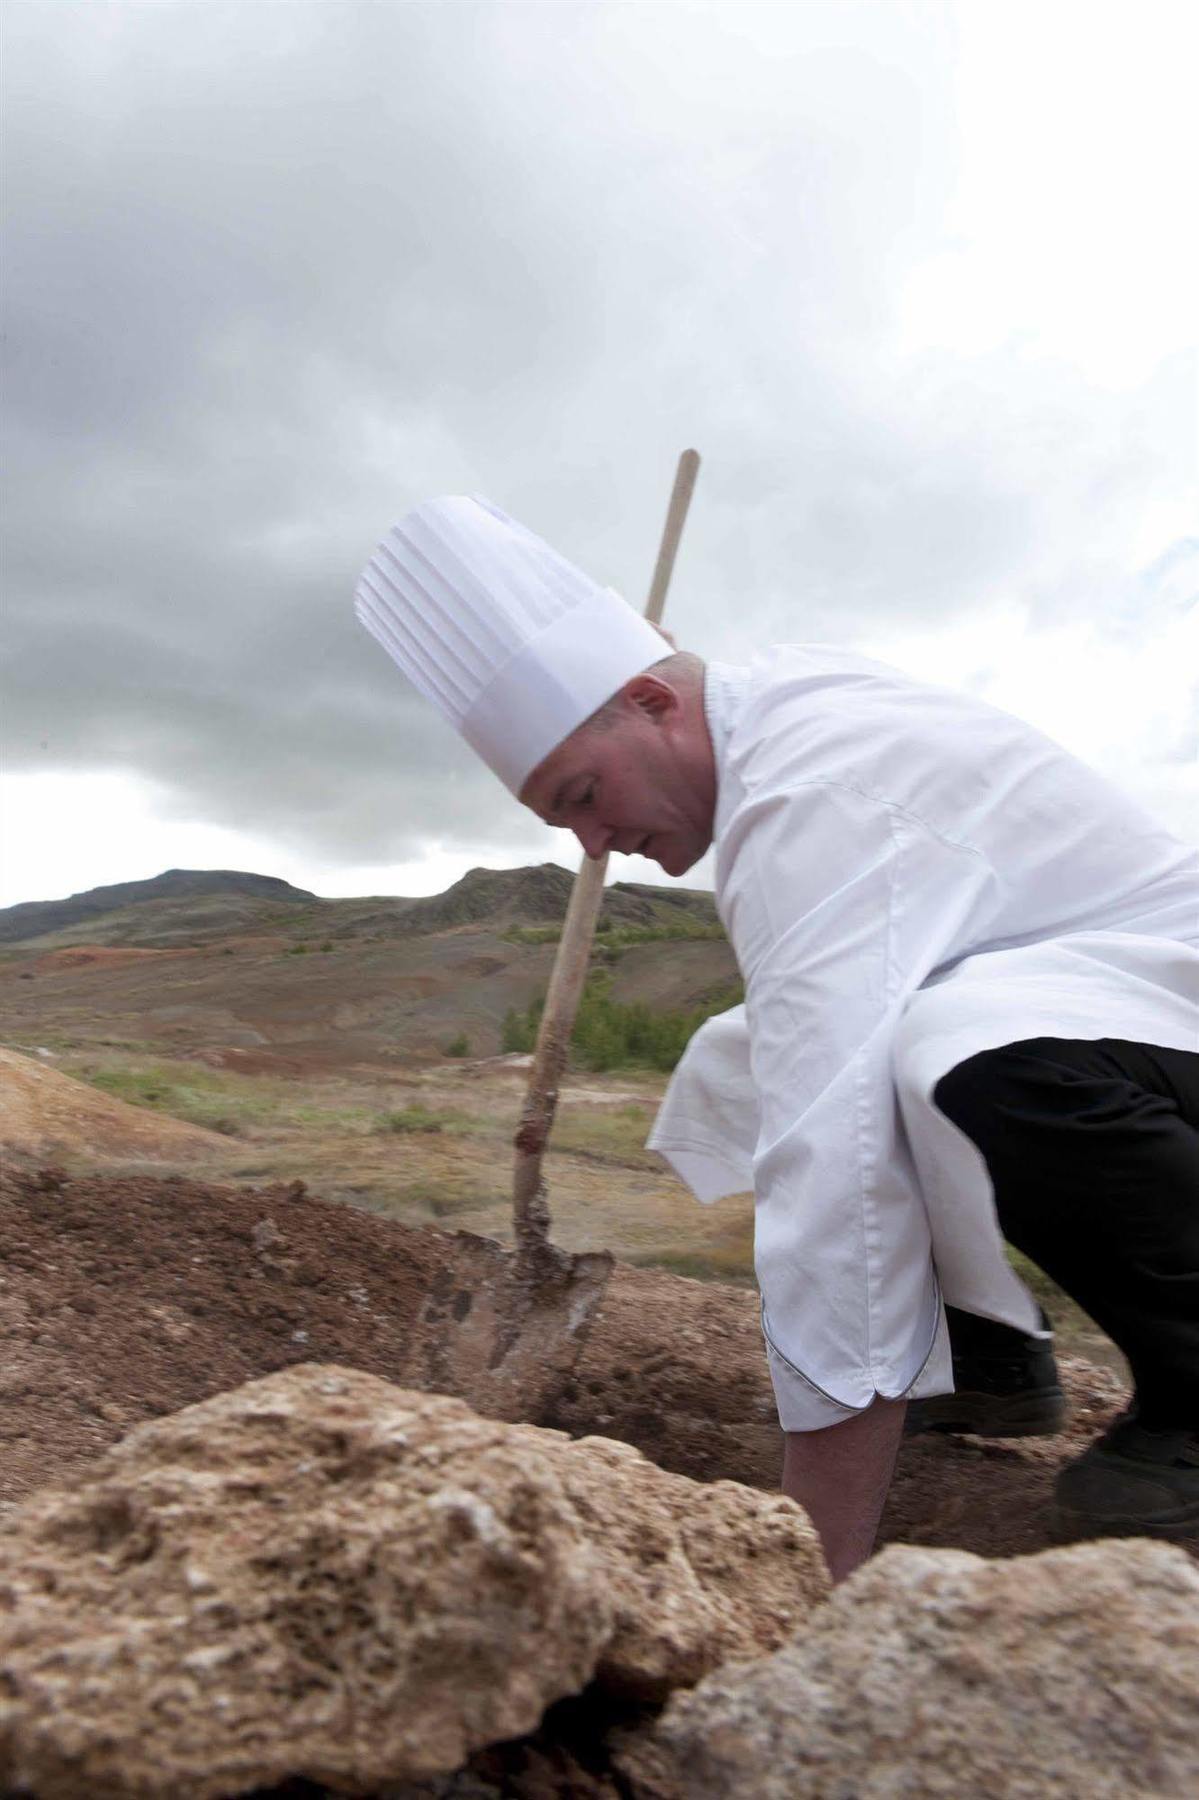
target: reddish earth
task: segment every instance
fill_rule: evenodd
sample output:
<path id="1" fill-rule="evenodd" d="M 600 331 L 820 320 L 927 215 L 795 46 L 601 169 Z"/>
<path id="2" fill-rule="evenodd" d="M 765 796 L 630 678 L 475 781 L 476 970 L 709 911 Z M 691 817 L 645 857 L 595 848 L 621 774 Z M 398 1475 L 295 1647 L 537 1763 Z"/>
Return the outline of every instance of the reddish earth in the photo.
<path id="1" fill-rule="evenodd" d="M 258 1189 L 218 1187 L 175 1177 L 68 1177 L 45 1170 L 0 1177 L 0 1502 L 13 1502 L 36 1486 L 65 1479 L 135 1424 L 293 1362 L 331 1361 L 357 1367 L 406 1385 L 459 1393 L 485 1411 L 497 1411 L 479 1322 L 503 1255 L 484 1239 L 404 1225 L 307 1195 L 302 1183 Z M 529 1398 L 524 1416 L 580 1434 L 595 1432 L 633 1442 L 662 1465 L 701 1479 L 731 1478 L 773 1487 L 780 1449 L 751 1292 L 618 1265 L 600 1273 L 600 1302 Z M 885 1540 L 961 1546 L 991 1556 L 1030 1552 L 1051 1542 L 1049 1507 L 1053 1476 L 1123 1404 L 1123 1388 L 1110 1372 L 1067 1358 L 1063 1372 L 1072 1405 L 1069 1429 L 1053 1439 L 988 1443 L 969 1438 L 923 1438 L 905 1443 L 884 1526 Z"/>
<path id="2" fill-rule="evenodd" d="M 98 945 L 81 945 L 64 947 L 48 951 L 37 957 L 31 966 L 39 973 L 50 973 L 56 970 L 94 966 L 105 968 L 113 968 L 132 963 L 146 963 L 160 961 L 166 958 L 194 957 L 202 953 L 198 949 L 180 948 L 159 950 L 155 949 L 121 948 Z"/>

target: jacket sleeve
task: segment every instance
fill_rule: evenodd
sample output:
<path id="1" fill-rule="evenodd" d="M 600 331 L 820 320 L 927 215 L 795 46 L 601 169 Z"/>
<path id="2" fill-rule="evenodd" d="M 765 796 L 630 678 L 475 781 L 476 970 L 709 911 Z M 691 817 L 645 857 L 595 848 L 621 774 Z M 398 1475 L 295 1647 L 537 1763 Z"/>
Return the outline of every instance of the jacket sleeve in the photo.
<path id="1" fill-rule="evenodd" d="M 750 1058 L 760 1117 L 754 1162 L 756 1263 L 768 1352 L 785 1430 L 821 1427 L 884 1397 L 909 1393 L 930 1360 L 942 1322 L 928 1224 L 899 1120 L 892 1075 L 892 1040 L 906 1001 L 994 905 L 995 881 L 987 861 L 966 844 L 949 842 L 906 808 L 835 781 L 799 781 L 747 793 L 722 835 L 718 867 L 724 915 L 745 979 Z"/>
<path id="2" fill-rule="evenodd" d="M 702 1204 L 710 1204 L 727 1195 L 747 1193 L 753 1186 L 753 1159 L 758 1136 L 758 1107 L 752 1079 L 743 1004 L 707 1020 L 691 1038 L 673 1074 L 646 1143 L 665 1157 Z"/>

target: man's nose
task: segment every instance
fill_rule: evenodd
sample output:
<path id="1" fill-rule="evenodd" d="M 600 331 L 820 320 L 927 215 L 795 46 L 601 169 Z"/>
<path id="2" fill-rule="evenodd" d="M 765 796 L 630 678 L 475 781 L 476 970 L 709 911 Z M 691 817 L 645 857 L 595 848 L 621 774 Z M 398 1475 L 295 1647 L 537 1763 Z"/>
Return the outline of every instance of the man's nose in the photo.
<path id="1" fill-rule="evenodd" d="M 611 829 L 592 819 L 574 827 L 575 833 L 587 856 L 593 859 L 599 859 L 609 847 L 613 835 Z"/>

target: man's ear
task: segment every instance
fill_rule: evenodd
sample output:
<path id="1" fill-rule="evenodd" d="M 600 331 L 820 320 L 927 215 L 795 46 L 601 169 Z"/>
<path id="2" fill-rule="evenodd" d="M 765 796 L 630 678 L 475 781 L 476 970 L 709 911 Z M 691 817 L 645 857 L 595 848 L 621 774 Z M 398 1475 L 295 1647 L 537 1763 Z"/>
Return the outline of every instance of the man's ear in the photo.
<path id="1" fill-rule="evenodd" d="M 660 721 L 680 706 L 680 696 L 672 684 L 648 670 L 630 679 L 622 691 L 629 701 L 656 721 Z"/>

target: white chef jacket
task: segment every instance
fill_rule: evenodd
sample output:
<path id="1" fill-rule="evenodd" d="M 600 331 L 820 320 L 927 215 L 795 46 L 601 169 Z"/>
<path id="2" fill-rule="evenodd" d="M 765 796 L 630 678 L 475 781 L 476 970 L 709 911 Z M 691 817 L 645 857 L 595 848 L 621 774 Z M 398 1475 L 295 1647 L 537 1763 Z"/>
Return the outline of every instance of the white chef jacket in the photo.
<path id="1" fill-rule="evenodd" d="M 812 1430 L 851 1416 L 875 1399 L 953 1391 L 943 1301 L 1036 1332 L 1039 1310 L 1004 1256 L 987 1169 L 977 1149 L 931 1103 L 939 1077 L 977 1051 L 1032 1037 L 1121 1038 L 1176 1048 L 1199 1049 L 1199 859 L 1120 792 L 1033 728 L 974 699 L 912 680 L 875 660 L 822 646 L 782 646 L 742 668 L 709 664 L 704 699 L 716 764 L 716 903 L 745 979 L 746 1005 L 709 1022 L 692 1040 L 673 1078 L 649 1139 L 703 1201 L 755 1189 L 755 1258 L 767 1355 L 784 1430 Z"/>

